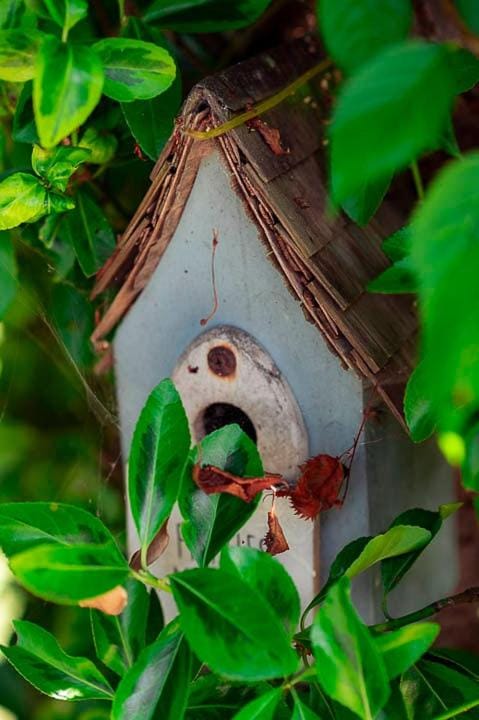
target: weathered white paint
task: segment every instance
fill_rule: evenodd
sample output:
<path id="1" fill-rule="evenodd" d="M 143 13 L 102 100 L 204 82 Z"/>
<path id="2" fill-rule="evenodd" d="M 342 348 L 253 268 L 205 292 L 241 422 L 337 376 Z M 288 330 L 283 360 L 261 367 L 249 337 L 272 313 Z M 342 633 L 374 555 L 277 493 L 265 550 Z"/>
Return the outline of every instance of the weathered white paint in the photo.
<path id="1" fill-rule="evenodd" d="M 219 243 L 216 254 L 216 272 L 219 306 L 210 326 L 230 325 L 248 332 L 266 351 L 286 379 L 301 410 L 308 433 L 310 456 L 323 452 L 337 456 L 350 447 L 360 422 L 364 405 L 362 384 L 352 373 L 346 372 L 328 349 L 316 328 L 306 321 L 298 302 L 293 298 L 276 269 L 267 258 L 256 228 L 230 184 L 230 180 L 217 153 L 204 160 L 174 237 L 152 279 L 116 332 L 115 352 L 123 446 L 126 457 L 135 421 L 151 389 L 163 378 L 172 374 L 180 356 L 201 333 L 200 319 L 209 314 L 213 300 L 211 273 L 212 231 L 218 230 Z M 348 496 L 343 509 L 326 512 L 321 519 L 321 573 L 323 580 L 336 553 L 351 539 L 384 530 L 394 515 L 418 505 L 433 509 L 436 503 L 452 500 L 450 475 L 431 447 L 413 447 L 397 423 L 387 417 L 368 433 L 368 441 L 360 446 L 354 465 Z M 451 524 L 436 542 L 415 577 L 403 585 L 397 602 L 405 612 L 410 594 L 418 606 L 453 588 L 457 576 Z M 316 573 L 299 551 L 305 543 L 318 544 L 311 523 L 302 523 L 297 536 L 288 538 L 301 586 L 303 603 L 310 601 Z M 354 594 L 362 615 L 371 622 L 377 615 L 377 576 L 366 575 L 355 580 Z M 177 565 L 182 568 L 189 560 L 177 530 L 173 527 L 172 544 L 182 555 Z M 136 541 L 130 526 L 130 544 L 133 550 Z M 431 572 L 441 562 L 441 573 Z M 260 405 L 264 400 L 258 396 L 252 399 Z M 166 572 L 160 561 L 157 572 Z"/>

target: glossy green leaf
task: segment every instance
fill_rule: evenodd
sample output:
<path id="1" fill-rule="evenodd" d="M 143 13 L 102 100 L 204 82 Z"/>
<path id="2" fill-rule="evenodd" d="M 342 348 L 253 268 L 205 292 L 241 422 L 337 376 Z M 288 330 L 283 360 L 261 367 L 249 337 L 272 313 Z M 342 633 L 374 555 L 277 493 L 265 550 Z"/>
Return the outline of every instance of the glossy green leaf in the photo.
<path id="1" fill-rule="evenodd" d="M 107 96 L 121 102 L 150 99 L 166 91 L 172 84 L 176 75 L 176 68 L 174 60 L 166 49 L 149 42 L 125 38 L 108 38 L 100 41 L 94 45 L 94 49 L 102 61 L 105 72 L 105 82 L 104 91 Z"/>
<path id="2" fill-rule="evenodd" d="M 110 532 L 98 518 L 80 508 L 65 504 L 36 502 L 18 503 L 0 504 L 0 546 L 4 554 L 9 557 L 45 544 L 51 545 L 56 544 L 73 548 L 80 544 L 110 545 L 120 558 L 123 558 Z"/>
<path id="3" fill-rule="evenodd" d="M 403 524 L 399 524 L 395 523 L 386 533 L 378 535 L 369 541 L 360 554 L 352 563 L 346 571 L 346 576 L 351 579 L 362 572 L 366 570 L 376 563 L 389 558 L 394 558 L 423 548 L 431 541 L 432 537 L 431 532 L 423 527 Z"/>
<path id="4" fill-rule="evenodd" d="M 479 656 L 473 652 L 462 650 L 446 648 L 439 648 L 432 651 L 428 656 L 431 660 L 442 663 L 479 682 Z"/>
<path id="5" fill-rule="evenodd" d="M 80 148 L 86 148 L 89 152 L 88 162 L 94 164 L 103 165 L 109 162 L 114 157 L 118 144 L 116 137 L 112 134 L 107 132 L 100 132 L 91 126 L 84 133 L 79 143 Z"/>
<path id="6" fill-rule="evenodd" d="M 34 222 L 47 212 L 47 194 L 45 189 L 37 178 L 25 173 L 15 173 L 0 182 L 0 231 L 16 227 L 21 224 Z"/>
<path id="7" fill-rule="evenodd" d="M 440 663 L 422 660 L 402 676 L 400 686 L 407 712 L 407 720 L 423 720 L 427 718 L 455 717 L 458 709 L 466 703 L 479 701 L 478 682 Z M 479 710 L 475 709 L 460 717 L 466 720 L 479 720 Z"/>
<path id="8" fill-rule="evenodd" d="M 12 29 L 10 30 L 0 30 L 0 80 L 12 82 L 25 82 L 33 78 L 35 73 L 35 64 L 41 41 L 41 34 L 35 31 L 25 31 L 18 29 Z"/>
<path id="9" fill-rule="evenodd" d="M 320 717 L 312 710 L 295 694 L 294 702 L 294 706 L 293 713 L 290 720 L 320 720 Z"/>
<path id="10" fill-rule="evenodd" d="M 41 17 L 45 19 L 51 19 L 59 26 L 64 29 L 66 35 L 70 29 L 87 15 L 88 11 L 88 7 L 87 0 L 27 0 L 27 4 Z"/>
<path id="11" fill-rule="evenodd" d="M 371 720 L 386 703 L 390 692 L 386 668 L 374 641 L 367 628 L 362 622 L 351 603 L 349 581 L 344 577 L 329 592 L 320 612 L 316 615 L 311 634 L 313 649 L 318 669 L 318 680 L 327 695 L 365 720 Z"/>
<path id="12" fill-rule="evenodd" d="M 259 592 L 267 603 L 272 607 L 285 626 L 288 633 L 294 632 L 299 621 L 300 609 L 300 602 L 298 592 L 293 581 L 283 566 L 275 559 L 268 554 L 257 549 L 245 547 L 226 546 L 222 551 L 220 568 L 236 575 L 251 587 Z"/>
<path id="13" fill-rule="evenodd" d="M 271 688 L 267 683 L 256 684 L 252 687 L 226 681 L 219 676 L 211 672 L 207 674 L 201 674 L 191 683 L 187 709 L 185 717 L 189 720 L 222 720 L 226 717 L 230 720 L 241 708 L 245 708 L 251 699 L 268 692 Z"/>
<path id="14" fill-rule="evenodd" d="M 474 33 L 479 34 L 479 9 L 476 0 L 454 0 L 454 3 L 462 18 L 466 24 Z"/>
<path id="15" fill-rule="evenodd" d="M 23 9 L 23 0 L 4 0 L 0 5 L 0 28 L 7 29 L 15 27 L 18 23 L 19 16 L 20 16 Z"/>
<path id="16" fill-rule="evenodd" d="M 33 109 L 32 90 L 32 82 L 27 82 L 23 87 L 17 102 L 13 122 L 12 136 L 15 141 L 23 143 L 33 144 L 38 142 L 38 134 L 36 128 Z"/>
<path id="17" fill-rule="evenodd" d="M 46 150 L 38 145 L 34 145 L 32 156 L 32 166 L 35 172 L 49 183 L 54 188 L 60 191 L 65 191 L 71 176 L 78 168 L 81 164 L 88 161 L 91 153 L 88 149 L 81 147 L 67 146 L 63 146 L 50 150 Z"/>
<path id="18" fill-rule="evenodd" d="M 428 383 L 424 373 L 424 365 L 420 362 L 409 378 L 404 398 L 404 413 L 411 437 L 414 442 L 422 442 L 431 436 L 435 430 L 436 423 L 431 401 L 427 394 Z"/>
<path id="19" fill-rule="evenodd" d="M 128 476 L 128 487 L 131 509 L 144 553 L 170 514 L 178 495 L 180 484 L 190 447 L 190 437 L 188 421 L 181 399 L 171 380 L 165 379 L 151 393 L 140 415 L 134 433 L 129 457 Z"/>
<path id="20" fill-rule="evenodd" d="M 177 624 L 175 621 L 166 627 L 155 642 L 143 650 L 138 660 L 122 680 L 116 692 L 111 716 L 113 720 L 131 720 L 136 717 L 145 720 L 155 720 L 160 717 L 164 720 L 182 720 L 187 701 L 191 669 L 191 653 Z"/>
<path id="21" fill-rule="evenodd" d="M 25 679 L 41 692 L 58 700 L 76 701 L 85 700 L 111 700 L 113 692 L 108 682 L 91 661 L 86 658 L 74 657 L 66 654 L 60 647 L 55 638 L 46 631 L 30 622 L 16 620 L 14 627 L 17 634 L 17 644 L 9 648 L 3 647 L 1 649 L 5 657 Z"/>
<path id="22" fill-rule="evenodd" d="M 13 556 L 10 561 L 10 567 L 19 582 L 28 590 L 37 596 L 50 601 L 62 604 L 75 604 L 82 600 L 91 599 L 103 594 L 126 581 L 129 574 L 129 568 L 126 562 L 119 554 L 117 550 L 109 545 L 104 546 L 79 544 L 74 546 L 56 544 L 52 545 L 40 545 Z"/>
<path id="23" fill-rule="evenodd" d="M 424 544 L 417 549 L 395 558 L 393 557 L 383 560 L 381 567 L 382 582 L 385 594 L 389 593 L 400 581 L 422 553 L 427 545 L 437 534 L 441 528 L 444 517 L 444 510 L 441 508 L 436 512 L 420 509 L 419 508 L 409 510 L 399 515 L 393 522 L 391 528 L 407 525 L 416 526 L 427 531 L 429 535 L 429 541 Z M 454 504 L 450 506 L 446 506 L 451 513 L 456 511 L 460 506 L 460 504 Z"/>
<path id="24" fill-rule="evenodd" d="M 253 700 L 243 707 L 239 712 L 235 714 L 233 720 L 273 720 L 277 707 L 281 699 L 282 692 L 281 689 L 275 689 L 268 692 Z"/>
<path id="25" fill-rule="evenodd" d="M 260 498 L 248 504 L 238 498 L 225 494 L 216 494 L 208 495 L 198 488 L 192 480 L 192 466 L 184 475 L 179 500 L 179 507 L 184 520 L 182 532 L 186 544 L 197 564 L 205 567 L 241 528 L 255 511 Z M 258 477 L 264 472 L 256 445 L 236 424 L 221 428 L 202 440 L 200 451 L 196 450 L 193 454 L 193 463 L 200 458 L 203 465 L 209 464 L 240 476 Z"/>
<path id="26" fill-rule="evenodd" d="M 174 597 L 180 612 L 180 622 L 189 643 L 196 656 L 214 671 L 229 679 L 251 681 L 279 677 L 293 673 L 297 669 L 298 660 L 291 647 L 290 640 L 279 618 L 259 593 L 238 577 L 224 570 L 204 569 L 194 569 L 171 575 L 170 581 Z"/>
<path id="27" fill-rule="evenodd" d="M 62 43 L 51 35 L 42 44 L 38 57 L 33 94 L 35 118 L 41 143 L 46 148 L 51 148 L 76 129 L 87 119 L 98 103 L 102 92 L 104 77 L 101 61 L 96 53 L 87 46 Z"/>
<path id="28" fill-rule="evenodd" d="M 111 255 L 116 246 L 114 233 L 107 219 L 98 205 L 85 191 L 81 190 L 75 196 L 75 209 L 64 217 L 59 232 L 60 236 L 70 243 L 74 250 L 83 273 L 88 277 L 96 273 Z"/>
<path id="29" fill-rule="evenodd" d="M 453 77 L 448 66 L 448 52 L 443 45 L 409 42 L 390 48 L 367 64 L 345 84 L 339 97 L 331 128 L 332 191 L 334 200 L 340 204 L 360 191 L 364 185 L 378 182 L 407 166 L 422 152 L 437 147 L 448 121 L 455 92 Z"/>
<path id="30" fill-rule="evenodd" d="M 375 293 L 396 294 L 408 294 L 417 292 L 417 287 L 418 283 L 415 274 L 413 265 L 410 258 L 406 258 L 395 263 L 376 278 L 368 284 L 368 290 Z"/>
<path id="31" fill-rule="evenodd" d="M 125 586 L 128 596 L 128 605 L 120 616 L 111 616 L 97 610 L 91 610 L 91 618 L 92 630 L 97 657 L 109 668 L 119 676 L 123 676 L 134 663 L 145 646 L 146 640 L 146 629 L 150 599 L 148 592 L 144 585 L 133 579 L 129 579 Z"/>
<path id="32" fill-rule="evenodd" d="M 0 318 L 2 317 L 11 304 L 16 294 L 18 288 L 17 271 L 17 267 L 13 245 L 8 233 L 1 232 L 0 235 Z M 0 538 L 1 536 L 1 528 L 0 530 Z"/>
<path id="33" fill-rule="evenodd" d="M 182 86 L 178 75 L 172 86 L 158 97 L 148 100 L 140 100 L 122 104 L 122 109 L 127 123 L 133 136 L 143 152 L 155 161 L 172 133 L 174 126 L 174 121 L 180 107 L 182 98 Z"/>
<path id="34" fill-rule="evenodd" d="M 252 24 L 261 16 L 273 0 L 230 0 L 226 3 L 222 0 L 155 0 L 147 10 L 144 16 L 144 21 L 157 23 L 160 27 L 180 32 L 193 33 L 203 33 L 218 32 L 240 28 Z"/>
<path id="35" fill-rule="evenodd" d="M 476 241 L 475 228 L 479 218 L 478 204 L 479 154 L 472 154 L 448 165 L 433 182 L 424 201 L 415 213 L 412 224 L 413 237 L 412 254 L 419 280 L 420 302 L 423 330 L 422 349 L 424 388 L 433 405 L 439 430 L 462 433 L 464 426 L 479 407 L 479 363 L 477 349 L 479 341 L 479 327 L 476 321 L 479 305 L 475 270 L 479 262 L 479 247 Z M 447 343 L 444 343 L 444 328 L 447 328 Z"/>
<path id="36" fill-rule="evenodd" d="M 343 209 L 351 219 L 361 226 L 366 225 L 376 212 L 381 204 L 385 195 L 389 188 L 391 177 L 384 180 L 380 180 L 374 183 L 364 185 L 358 189 L 355 195 L 344 200 L 342 204 Z"/>
<path id="37" fill-rule="evenodd" d="M 349 73 L 355 72 L 359 66 L 379 53 L 385 48 L 401 41 L 407 36 L 411 27 L 413 14 L 411 0 L 384 0 L 378 4 L 375 0 L 317 0 L 320 30 L 328 50 L 335 62 Z"/>
<path id="38" fill-rule="evenodd" d="M 384 633 L 375 638 L 376 645 L 382 656 L 389 678 L 393 679 L 400 676 L 419 660 L 427 651 L 436 639 L 440 630 L 440 626 L 434 623 L 416 623 L 396 630 Z"/>

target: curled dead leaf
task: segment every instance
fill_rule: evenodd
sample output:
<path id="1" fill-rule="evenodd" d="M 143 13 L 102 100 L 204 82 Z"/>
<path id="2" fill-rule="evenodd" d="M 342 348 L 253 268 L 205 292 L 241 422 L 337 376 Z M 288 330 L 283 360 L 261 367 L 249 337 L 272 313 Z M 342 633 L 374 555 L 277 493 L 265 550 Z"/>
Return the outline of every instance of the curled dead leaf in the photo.
<path id="1" fill-rule="evenodd" d="M 292 506 L 297 514 L 304 519 L 314 519 L 320 512 L 343 504 L 339 494 L 347 474 L 347 470 L 338 458 L 325 454 L 320 454 L 310 459 L 300 467 L 301 475 L 295 487 L 286 491 L 277 492 L 278 497 L 290 496 Z"/>
<path id="2" fill-rule="evenodd" d="M 289 550 L 289 546 L 274 508 L 274 506 L 268 513 L 268 531 L 263 541 L 265 547 L 267 552 L 272 555 L 277 555 Z"/>
<path id="3" fill-rule="evenodd" d="M 275 474 L 266 474 L 261 477 L 255 477 L 243 478 L 210 465 L 202 466 L 196 464 L 193 469 L 193 479 L 197 486 L 207 494 L 221 493 L 225 493 L 233 495 L 247 502 L 251 502 L 258 493 L 275 486 L 285 487 L 285 482 L 281 475 Z"/>
<path id="4" fill-rule="evenodd" d="M 147 553 L 147 565 L 149 566 L 155 562 L 165 551 L 169 543 L 168 524 L 168 519 L 167 519 L 156 535 L 149 547 Z M 138 572 L 141 568 L 141 550 L 138 550 L 131 556 L 129 564 L 132 569 Z"/>
<path id="5" fill-rule="evenodd" d="M 256 117 L 247 122 L 248 127 L 258 132 L 268 146 L 276 156 L 282 156 L 290 153 L 290 149 L 283 147 L 281 136 L 279 129 L 271 127 L 270 125 L 260 118 Z"/>
<path id="6" fill-rule="evenodd" d="M 110 616 L 119 616 L 124 610 L 128 603 L 128 595 L 125 589 L 121 586 L 118 586 L 113 589 L 101 595 L 91 599 L 80 601 L 79 606 L 83 608 L 89 608 L 98 610 Z"/>

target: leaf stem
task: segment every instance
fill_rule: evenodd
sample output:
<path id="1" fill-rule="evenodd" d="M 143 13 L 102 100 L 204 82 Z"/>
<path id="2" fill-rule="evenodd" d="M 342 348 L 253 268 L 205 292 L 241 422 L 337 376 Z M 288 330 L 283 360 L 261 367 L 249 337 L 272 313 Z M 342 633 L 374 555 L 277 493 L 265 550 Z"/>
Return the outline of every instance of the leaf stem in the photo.
<path id="1" fill-rule="evenodd" d="M 479 706 L 479 699 L 476 699 L 455 708 L 446 712 L 435 718 L 435 720 L 448 720 L 451 718 L 455 718 L 459 715 L 464 713 Z"/>
<path id="2" fill-rule="evenodd" d="M 422 179 L 417 161 L 414 161 L 411 165 L 411 169 L 419 201 L 423 202 L 425 194 L 424 185 Z"/>
<path id="3" fill-rule="evenodd" d="M 218 126 L 205 131 L 194 130 L 186 128 L 183 130 L 184 134 L 198 140 L 206 140 L 222 136 L 228 132 L 243 125 L 250 120 L 259 116 L 272 109 L 292 95 L 296 93 L 301 87 L 310 81 L 315 77 L 330 68 L 332 61 L 328 58 L 316 65 L 300 76 L 293 82 L 285 87 L 277 93 L 247 110 L 246 112 L 238 114 L 228 121 Z"/>
<path id="4" fill-rule="evenodd" d="M 385 622 L 370 626 L 370 629 L 377 632 L 383 632 L 400 628 L 406 625 L 420 621 L 432 616 L 439 612 L 445 608 L 467 603 L 479 602 L 479 587 L 472 587 L 458 594 L 441 599 L 426 606 L 421 609 L 398 618 L 393 618 Z"/>
<path id="5" fill-rule="evenodd" d="M 171 589 L 167 578 L 158 578 L 153 575 L 148 571 L 142 570 L 138 571 L 131 570 L 131 576 L 143 583 L 161 591 L 163 591 L 171 593 Z"/>

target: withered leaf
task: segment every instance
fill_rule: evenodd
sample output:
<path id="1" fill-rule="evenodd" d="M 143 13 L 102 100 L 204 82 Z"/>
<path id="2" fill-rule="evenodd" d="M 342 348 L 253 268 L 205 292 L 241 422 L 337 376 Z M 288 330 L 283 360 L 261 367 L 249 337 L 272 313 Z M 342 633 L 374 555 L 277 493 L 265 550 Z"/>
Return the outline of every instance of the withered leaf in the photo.
<path id="1" fill-rule="evenodd" d="M 193 479 L 197 486 L 207 494 L 221 493 L 225 493 L 233 495 L 249 503 L 253 500 L 258 493 L 266 489 L 277 486 L 284 487 L 285 482 L 281 475 L 275 474 L 266 474 L 261 477 L 256 477 L 242 478 L 233 474 L 210 465 L 202 466 L 196 464 L 193 469 Z"/>
<path id="2" fill-rule="evenodd" d="M 267 552 L 272 555 L 277 555 L 290 549 L 276 513 L 273 507 L 268 513 L 268 531 L 263 541 Z"/>
<path id="3" fill-rule="evenodd" d="M 290 153 L 289 149 L 283 147 L 281 136 L 279 129 L 272 127 L 259 117 L 255 117 L 247 122 L 248 127 L 257 131 L 271 150 L 277 156 L 282 156 Z"/>
<path id="4" fill-rule="evenodd" d="M 342 504 L 339 494 L 346 476 L 347 470 L 338 458 L 323 453 L 310 459 L 300 467 L 301 474 L 295 487 L 287 491 L 280 491 L 276 494 L 280 497 L 289 496 L 295 512 L 304 519 L 314 519 L 320 512 Z"/>
<path id="5" fill-rule="evenodd" d="M 166 550 L 169 543 L 168 524 L 168 519 L 167 519 L 153 540 L 148 549 L 147 554 L 147 565 L 149 566 L 155 562 Z M 131 557 L 129 565 L 133 570 L 138 571 L 141 569 L 141 550 L 137 550 Z"/>
<path id="6" fill-rule="evenodd" d="M 89 608 L 98 610 L 110 616 L 119 616 L 124 610 L 128 603 L 128 595 L 125 589 L 121 586 L 117 586 L 106 593 L 91 599 L 80 601 L 79 606 L 83 608 Z"/>

